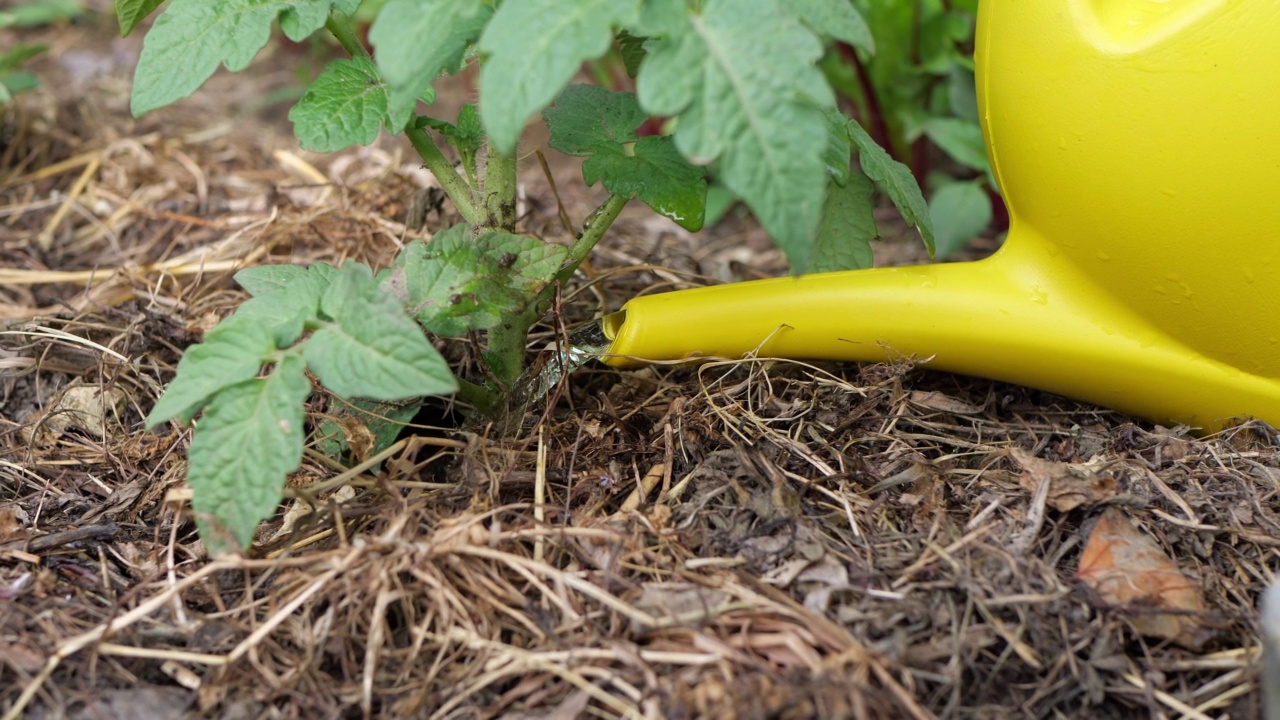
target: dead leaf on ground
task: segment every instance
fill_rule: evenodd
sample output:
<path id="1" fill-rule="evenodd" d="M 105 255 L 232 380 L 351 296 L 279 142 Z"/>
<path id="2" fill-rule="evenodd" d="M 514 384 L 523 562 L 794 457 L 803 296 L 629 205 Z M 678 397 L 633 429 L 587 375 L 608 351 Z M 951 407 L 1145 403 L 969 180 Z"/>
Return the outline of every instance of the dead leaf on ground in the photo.
<path id="1" fill-rule="evenodd" d="M 1041 482 L 1050 482 L 1046 503 L 1059 512 L 1067 512 L 1086 505 L 1095 505 L 1115 497 L 1119 492 L 1118 482 L 1111 474 L 1103 472 L 1099 463 L 1061 463 L 1038 458 L 1025 451 L 1015 448 L 1010 451 L 1011 456 L 1025 471 L 1019 476 L 1019 485 L 1034 494 Z"/>
<path id="2" fill-rule="evenodd" d="M 558 704 L 545 712 L 523 711 L 512 712 L 502 716 L 508 720 L 574 720 L 583 716 L 592 698 L 590 694 L 582 690 L 578 690 L 571 693 Z"/>
<path id="3" fill-rule="evenodd" d="M 126 399 L 125 393 L 117 387 L 83 384 L 77 381 L 67 387 L 59 399 L 53 404 L 43 420 L 43 427 L 55 433 L 62 433 L 72 428 L 99 435 L 108 432 L 108 419 L 118 413 Z"/>
<path id="4" fill-rule="evenodd" d="M 70 714 L 71 720 L 158 720 L 180 716 L 191 703 L 194 696 L 188 691 L 180 688 L 146 685 L 127 689 L 102 691 L 87 701 L 84 706 Z"/>
<path id="5" fill-rule="evenodd" d="M 45 654 L 23 642 L 7 643 L 0 639 L 0 656 L 4 657 L 8 665 L 25 673 L 35 674 L 44 666 L 46 660 Z"/>
<path id="6" fill-rule="evenodd" d="M 24 539 L 27 535 L 24 523 L 26 513 L 18 505 L 8 505 L 0 508 L 0 543 L 4 543 Z"/>
<path id="7" fill-rule="evenodd" d="M 1127 610 L 1133 627 L 1142 635 L 1170 640 L 1187 648 L 1198 649 L 1213 633 L 1203 622 L 1207 610 L 1201 590 L 1150 537 L 1135 528 L 1123 512 L 1116 508 L 1108 508 L 1098 520 L 1081 555 L 1076 577 L 1095 591 L 1103 605 Z"/>
<path id="8" fill-rule="evenodd" d="M 808 609 L 821 614 L 829 610 L 833 595 L 850 587 L 848 568 L 842 563 L 830 555 L 826 555 L 798 575 L 797 582 L 802 584 L 799 590 L 804 593 L 803 605 Z"/>
<path id="9" fill-rule="evenodd" d="M 921 407 L 941 412 L 962 415 L 976 415 L 982 413 L 985 409 L 985 405 L 980 406 L 967 403 L 944 393 L 936 391 L 912 391 L 909 396 L 909 402 Z"/>
<path id="10" fill-rule="evenodd" d="M 678 624 L 698 624 L 711 619 L 721 612 L 731 599 L 729 595 L 722 591 L 684 582 L 656 582 L 643 585 L 640 596 L 634 602 L 635 607 L 655 617 L 667 619 Z"/>
<path id="11" fill-rule="evenodd" d="M 153 483 L 147 478 L 136 478 L 116 487 L 107 498 L 92 507 L 75 522 L 80 525 L 89 524 L 104 520 L 114 519 L 122 513 L 134 509 L 138 501 Z"/>

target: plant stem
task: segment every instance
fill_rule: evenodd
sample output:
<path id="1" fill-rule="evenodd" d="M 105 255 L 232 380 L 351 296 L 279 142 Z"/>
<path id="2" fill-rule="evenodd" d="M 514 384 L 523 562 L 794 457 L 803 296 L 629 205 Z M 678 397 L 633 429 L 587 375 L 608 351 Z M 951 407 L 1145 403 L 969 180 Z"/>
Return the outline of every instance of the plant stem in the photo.
<path id="1" fill-rule="evenodd" d="M 582 232 L 570 247 L 567 256 L 560 269 L 547 285 L 522 313 L 506 317 L 487 331 L 487 346 L 485 358 L 494 377 L 505 389 L 511 389 L 523 373 L 528 332 L 549 308 L 557 288 L 570 279 L 581 263 L 601 238 L 629 200 L 617 195 L 612 195 L 584 221 Z M 503 158 L 504 167 L 514 168 L 514 157 Z M 497 166 L 491 161 L 489 165 L 489 178 L 493 178 Z M 486 193 L 486 201 L 493 196 Z M 514 172 L 509 176 L 514 179 Z"/>
<path id="2" fill-rule="evenodd" d="M 532 304 L 522 313 L 505 317 L 497 324 L 487 331 L 488 348 L 485 352 L 485 359 L 495 378 L 504 390 L 510 390 L 522 374 L 529 331 L 532 326 L 541 316 L 541 301 Z"/>
<path id="3" fill-rule="evenodd" d="M 561 268 L 544 292 L 544 299 L 549 299 L 550 292 L 554 292 L 554 285 L 558 283 L 562 284 L 568 281 L 586 257 L 603 236 L 630 199 L 617 195 L 610 195 L 608 199 L 593 211 L 584 222 L 583 230 L 569 248 L 568 255 Z"/>
<path id="4" fill-rule="evenodd" d="M 502 396 L 490 389 L 481 385 L 457 378 L 459 385 L 457 397 L 470 404 L 483 415 L 494 416 L 502 407 Z"/>
<path id="5" fill-rule="evenodd" d="M 406 136 L 414 147 L 425 166 L 436 178 L 441 187 L 450 198 L 462 217 L 474 227 L 483 223 L 484 217 L 481 210 L 477 207 L 472 189 L 465 180 L 447 160 L 425 130 L 415 127 L 411 123 L 404 130 Z"/>
<path id="6" fill-rule="evenodd" d="M 473 226 L 480 223 L 482 219 L 480 212 L 476 205 L 471 188 L 466 181 L 455 169 L 424 130 L 416 127 L 411 122 L 404 132 L 427 168 L 437 179 L 441 187 L 453 202 L 462 217 Z M 326 27 L 348 54 L 353 57 L 372 61 L 372 56 L 357 35 L 348 18 L 336 10 L 331 12 L 326 22 Z M 388 127 L 389 132 L 396 129 Z"/>
<path id="7" fill-rule="evenodd" d="M 333 10 L 326 21 L 326 27 L 348 54 L 353 58 L 362 58 L 368 60 L 372 60 L 370 53 L 363 43 L 358 37 L 348 18 L 338 11 Z"/>
<path id="8" fill-rule="evenodd" d="M 488 141 L 485 154 L 484 166 L 481 172 L 483 177 L 483 207 L 484 221 L 475 225 L 476 235 L 489 231 L 514 232 L 516 223 L 517 161 L 515 150 L 504 154 Z"/>
<path id="9" fill-rule="evenodd" d="M 629 200 L 619 195 L 612 195 L 584 221 L 583 231 L 570 247 L 568 254 L 560 269 L 536 299 L 520 314 L 508 317 L 488 330 L 488 345 L 485 358 L 498 381 L 509 389 L 523 371 L 528 332 L 549 308 L 557 288 L 569 280 L 585 258 L 602 237 Z"/>
<path id="10" fill-rule="evenodd" d="M 873 139 L 890 153 L 895 159 L 906 160 L 905 150 L 893 143 L 894 136 L 890 130 L 875 86 L 865 65 L 858 57 L 855 50 L 850 46 L 842 44 L 841 49 L 846 60 L 852 63 L 868 109 L 867 117 L 859 119 Z"/>

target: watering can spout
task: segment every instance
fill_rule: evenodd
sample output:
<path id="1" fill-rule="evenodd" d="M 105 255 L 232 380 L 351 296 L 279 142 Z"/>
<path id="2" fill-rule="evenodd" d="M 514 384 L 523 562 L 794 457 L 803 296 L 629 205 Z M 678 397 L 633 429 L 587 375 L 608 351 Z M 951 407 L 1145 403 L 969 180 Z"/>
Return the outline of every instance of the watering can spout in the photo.
<path id="1" fill-rule="evenodd" d="M 998 379 L 1083 399 L 1151 420 L 1213 429 L 1244 412 L 1280 421 L 1280 382 L 1246 374 L 1184 347 L 1144 323 L 1121 305 L 1096 303 L 1085 309 L 1075 306 L 1070 283 L 1042 270 L 1046 261 L 1009 246 L 993 257 L 979 262 L 853 271 L 718 286 L 635 298 L 602 321 L 614 366 L 629 366 L 641 360 L 673 360 L 750 355 L 867 362 L 915 360 L 928 368 Z"/>
<path id="2" fill-rule="evenodd" d="M 1010 211 L 1011 227 L 1003 249 L 990 259 L 972 263 L 879 269 L 752 282 L 635 298 L 603 323 L 613 364 L 742 354 L 857 361 L 915 358 L 939 369 L 1024 384 L 1095 402 L 1161 423 L 1178 422 L 1212 431 L 1233 418 L 1254 417 L 1280 426 L 1280 330 L 1274 316 L 1280 304 L 1280 205 L 1272 197 L 1280 182 L 1279 95 L 1264 83 L 1280 65 L 1280 13 L 1274 0 L 983 0 L 979 7 L 976 61 L 980 112 L 989 158 Z"/>

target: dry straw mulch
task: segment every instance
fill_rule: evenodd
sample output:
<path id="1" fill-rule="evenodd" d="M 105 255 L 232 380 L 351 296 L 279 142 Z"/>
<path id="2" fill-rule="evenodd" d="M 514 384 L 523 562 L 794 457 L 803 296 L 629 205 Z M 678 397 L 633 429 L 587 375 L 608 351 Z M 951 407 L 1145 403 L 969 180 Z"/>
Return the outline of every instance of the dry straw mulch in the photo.
<path id="1" fill-rule="evenodd" d="M 462 422 L 459 409 L 443 405 L 385 454 L 346 467 L 310 451 L 277 518 L 248 556 L 210 560 L 195 535 L 183 482 L 186 429 L 140 427 L 182 352 L 242 298 L 229 274 L 251 263 L 357 259 L 380 266 L 414 232 L 402 224 L 406 203 L 425 181 L 412 162 L 383 147 L 319 159 L 299 152 L 241 104 L 213 101 L 134 123 L 108 81 L 102 95 L 50 96 L 8 112 L 0 156 L 0 613 L 0 713 L 5 717 L 531 717 L 916 718 L 941 717 L 1256 717 L 1256 596 L 1273 575 L 1279 543 L 1277 434 L 1262 424 L 1247 424 L 1204 439 L 1022 388 L 932 373 L 909 365 L 855 367 L 756 358 L 622 373 L 592 365 L 570 377 L 513 437 Z M 634 215 L 627 217 L 535 341 L 539 348 L 637 292 L 695 284 L 743 258 L 776 272 L 776 256 L 754 252 L 760 232 L 733 221 L 698 246 Z M 1124 601 L 1076 575 L 1095 524 L 1112 512 L 1160 552 L 1200 609 L 1169 610 L 1158 596 Z M 554 199 L 533 191 L 527 222 L 535 232 L 559 233 Z M 591 198 L 565 174 L 560 190 L 577 218 Z M 327 398 L 314 397 L 312 417 L 328 412 Z M 473 351 L 463 342 L 446 349 L 461 360 Z"/>

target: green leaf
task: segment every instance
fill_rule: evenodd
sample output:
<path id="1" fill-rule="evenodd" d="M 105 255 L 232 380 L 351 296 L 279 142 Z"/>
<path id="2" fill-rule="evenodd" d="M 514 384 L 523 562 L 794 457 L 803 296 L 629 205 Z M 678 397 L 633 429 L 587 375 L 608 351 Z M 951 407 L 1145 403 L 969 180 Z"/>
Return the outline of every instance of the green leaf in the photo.
<path id="1" fill-rule="evenodd" d="M 920 25 L 941 3 L 900 2 L 896 0 L 855 0 L 868 23 L 877 44 L 877 52 L 873 58 L 864 58 L 863 69 L 870 82 L 888 132 L 886 140 L 892 153 L 902 158 L 909 150 L 909 143 L 902 126 L 905 118 L 910 116 L 914 110 L 925 106 L 932 79 L 918 71 L 917 37 Z M 863 91 L 859 85 L 857 92 Z"/>
<path id="2" fill-rule="evenodd" d="M 142 21 L 164 2 L 164 0 L 115 0 L 115 11 L 119 26 L 121 37 L 127 37 L 136 27 Z"/>
<path id="3" fill-rule="evenodd" d="M 222 389 L 212 400 L 199 423 L 189 449 L 187 479 L 193 490 L 192 504 L 203 540 L 210 554 L 216 556 L 234 552 L 249 545 L 258 524 L 273 514 L 279 503 L 287 475 L 300 466 L 304 437 L 304 404 L 312 390 L 303 359 L 295 354 L 285 355 L 267 378 L 248 380 Z"/>
<path id="4" fill-rule="evenodd" d="M 971 69 L 957 65 L 951 69 L 947 82 L 947 89 L 948 105 L 953 115 L 959 118 L 976 122 L 979 120 L 979 114 L 976 93 L 976 82 L 975 73 Z"/>
<path id="5" fill-rule="evenodd" d="M 512 152 L 526 123 L 536 113 L 548 105 L 585 62 L 602 56 L 610 48 L 613 28 L 630 24 L 637 18 L 641 0 L 577 0 L 568 4 L 562 0 L 523 0 L 501 4 L 480 39 L 479 47 L 485 58 L 481 70 L 481 115 L 492 142 L 501 154 Z"/>
<path id="6" fill-rule="evenodd" d="M 330 285 L 338 273 L 338 269 L 326 263 L 320 262 L 306 267 L 295 265 L 262 265 L 243 269 L 235 274 L 234 280 L 255 297 L 271 295 L 281 292 L 295 294 L 301 297 L 310 298 L 320 293 Z"/>
<path id="7" fill-rule="evenodd" d="M 369 39 L 374 48 L 379 70 L 390 86 L 390 107 L 391 127 L 398 132 L 408 120 L 419 98 L 431 89 L 432 84 L 441 73 L 459 66 L 468 46 L 477 39 L 493 12 L 490 4 L 476 0 L 390 0 L 381 10 L 369 31 Z"/>
<path id="8" fill-rule="evenodd" d="M 316 263 L 308 267 L 293 265 L 261 265 L 244 269 L 236 273 L 234 279 L 253 296 L 258 297 L 282 291 L 288 292 L 309 300 L 313 297 L 318 298 L 330 284 L 338 271 L 332 266 L 325 263 Z"/>
<path id="9" fill-rule="evenodd" d="M 704 170 L 689 163 L 679 152 L 670 136 L 651 136 L 639 139 L 634 146 L 632 155 L 627 155 L 620 144 L 602 144 L 583 164 L 584 180 L 589 186 L 600 180 L 608 192 L 628 198 L 637 197 L 655 211 L 694 233 L 703 227 L 707 188 Z"/>
<path id="10" fill-rule="evenodd" d="M 648 38 L 641 36 L 637 36 L 625 31 L 620 31 L 616 38 L 623 63 L 629 77 L 633 78 L 637 76 L 641 64 L 646 54 L 644 45 Z"/>
<path id="11" fill-rule="evenodd" d="M 56 24 L 78 17 L 83 13 L 83 9 L 76 0 L 38 0 L 18 5 L 11 5 L 5 10 L 0 12 L 0 28 L 5 27 L 32 28 Z"/>
<path id="12" fill-rule="evenodd" d="M 220 63 L 233 73 L 244 69 L 269 39 L 272 24 L 279 18 L 282 28 L 290 39 L 300 41 L 323 25 L 331 5 L 330 0 L 173 0 L 168 8 L 159 16 L 146 36 L 136 71 L 131 106 L 134 115 L 138 116 L 188 96 L 202 85 L 214 72 Z"/>
<path id="13" fill-rule="evenodd" d="M 26 62 L 32 58 L 46 51 L 49 46 L 44 44 L 36 44 L 32 45 L 19 45 L 14 47 L 0 55 L 0 70 L 14 70 L 20 67 Z"/>
<path id="14" fill-rule="evenodd" d="M 922 128 L 926 136 L 955 160 L 971 168 L 981 171 L 989 170 L 989 165 L 981 130 L 977 121 L 965 120 L 958 118 L 931 118 L 923 123 Z"/>
<path id="15" fill-rule="evenodd" d="M 303 40 L 316 30 L 324 26 L 330 10 L 330 2 L 322 0 L 318 2 L 304 0 L 290 3 L 290 7 L 281 12 L 279 19 L 280 28 L 288 38 L 296 42 Z"/>
<path id="16" fill-rule="evenodd" d="M 317 263 L 308 268 L 286 265 L 259 266 L 240 271 L 234 278 L 255 297 L 243 303 L 237 310 L 235 316 L 253 319 L 274 333 L 277 347 L 288 347 L 298 340 L 308 323 L 313 323 L 318 319 L 320 299 L 331 284 L 337 269 L 323 263 Z"/>
<path id="17" fill-rule="evenodd" d="M 389 92 L 373 63 L 363 58 L 338 59 L 330 63 L 291 110 L 288 117 L 294 124 L 295 134 L 305 149 L 321 152 L 332 152 L 356 145 L 368 145 L 376 138 L 388 112 Z"/>
<path id="18" fill-rule="evenodd" d="M 39 86 L 39 79 L 34 73 L 25 72 L 15 72 L 0 74 L 0 83 L 10 95 L 29 91 Z"/>
<path id="19" fill-rule="evenodd" d="M 440 335 L 457 336 L 472 330 L 488 329 L 506 317 L 523 312 L 560 269 L 568 253 L 563 246 L 524 236 L 495 232 L 472 239 L 467 225 L 459 224 L 435 235 L 429 244 L 421 241 L 410 243 L 396 259 L 391 284 L 401 287 L 405 304 L 422 325 Z"/>
<path id="20" fill-rule="evenodd" d="M 929 201 L 929 209 L 936 234 L 937 254 L 938 258 L 945 258 L 960 250 L 990 225 L 992 217 L 991 201 L 984 189 L 976 182 L 955 182 L 946 185 L 935 191 Z"/>
<path id="21" fill-rule="evenodd" d="M 682 32 L 688 22 L 689 6 L 686 0 L 643 0 L 638 18 L 627 30 L 646 37 L 663 37 Z"/>
<path id="22" fill-rule="evenodd" d="M 871 53 L 875 53 L 875 46 L 870 28 L 865 20 L 849 0 L 787 0 L 782 6 L 788 9 L 802 22 L 817 34 L 843 41 L 853 47 Z"/>
<path id="23" fill-rule="evenodd" d="M 234 280 L 251 295 L 256 297 L 287 288 L 305 279 L 308 275 L 308 268 L 298 265 L 283 264 L 279 265 L 261 265 L 242 269 L 235 274 Z"/>
<path id="24" fill-rule="evenodd" d="M 303 349 L 308 365 L 323 384 L 338 395 L 388 401 L 426 395 L 448 394 L 457 391 L 457 384 L 447 364 L 396 300 L 379 288 L 370 269 L 361 263 L 348 262 L 342 268 L 321 300 L 321 311 L 334 320 L 313 332 Z"/>
<path id="25" fill-rule="evenodd" d="M 348 433 L 363 435 L 365 430 L 373 444 L 359 449 L 356 460 L 361 461 L 380 452 L 393 444 L 402 430 L 410 423 L 424 404 L 422 397 L 394 402 L 384 402 L 356 398 L 351 400 L 331 402 L 328 414 L 316 427 L 316 448 L 329 456 L 339 460 L 351 447 Z"/>
<path id="26" fill-rule="evenodd" d="M 705 209 L 705 220 L 704 225 L 711 226 L 718 224 L 731 207 L 737 202 L 738 198 L 729 190 L 721 184 L 713 182 L 708 187 Z"/>
<path id="27" fill-rule="evenodd" d="M 428 117 L 419 117 L 415 121 L 418 127 L 430 127 L 441 133 L 445 138 L 460 154 L 465 155 L 473 154 L 483 146 L 485 137 L 478 111 L 474 105 L 466 104 L 460 108 L 456 124 Z"/>
<path id="28" fill-rule="evenodd" d="M 720 159 L 720 180 L 749 205 L 768 232 L 785 252 L 803 252 L 812 242 L 820 220 L 826 180 L 823 157 L 829 144 L 825 110 L 835 106 L 832 92 L 814 63 L 823 54 L 819 39 L 773 0 L 706 0 L 701 16 L 687 18 L 682 31 L 651 40 L 646 46 L 649 52 L 636 83 L 641 106 L 655 115 L 679 115 L 674 141 L 682 153 L 695 163 L 704 164 Z"/>
<path id="29" fill-rule="evenodd" d="M 874 218 L 872 198 L 875 189 L 868 177 L 855 173 L 843 187 L 834 182 L 829 185 L 822 222 L 809 258 L 788 258 L 793 268 L 802 268 L 807 272 L 823 272 L 867 268 L 873 266 L 874 258 L 870 242 L 878 238 L 878 232 Z"/>
<path id="30" fill-rule="evenodd" d="M 465 104 L 459 110 L 456 127 L 456 133 L 449 138 L 455 149 L 475 151 L 481 148 L 485 138 L 484 130 L 478 108 L 473 104 Z"/>
<path id="31" fill-rule="evenodd" d="M 289 347 L 301 337 L 308 323 L 316 318 L 315 306 L 308 308 L 295 303 L 277 302 L 277 297 L 265 296 L 246 300 L 236 311 L 235 316 L 252 321 L 260 325 L 271 333 L 277 348 Z"/>
<path id="32" fill-rule="evenodd" d="M 848 183 L 851 173 L 851 167 L 852 148 L 848 133 L 844 128 L 845 123 L 849 122 L 849 118 L 837 109 L 831 108 L 825 114 L 828 124 L 829 140 L 823 159 L 827 171 L 837 185 L 843 186 Z"/>
<path id="33" fill-rule="evenodd" d="M 176 375 L 147 418 L 146 425 L 148 429 L 175 417 L 185 424 L 217 393 L 230 386 L 255 377 L 277 347 L 272 330 L 252 319 L 233 315 L 220 323 L 206 335 L 204 342 L 187 349 L 178 365 Z"/>
<path id="34" fill-rule="evenodd" d="M 860 166 L 866 174 L 880 189 L 886 193 L 907 222 L 916 227 L 931 255 L 935 252 L 934 231 L 928 209 L 916 180 L 905 165 L 894 160 L 874 141 L 858 123 L 851 120 L 846 125 L 850 138 L 858 149 Z"/>
<path id="35" fill-rule="evenodd" d="M 566 154 L 581 156 L 590 154 L 598 147 L 611 144 L 619 146 L 636 140 L 635 130 L 649 117 L 640 107 L 634 94 L 627 92 L 615 92 L 595 85 L 575 84 L 565 88 L 555 100 L 555 104 L 543 111 L 542 115 L 550 133 L 549 146 Z"/>
<path id="36" fill-rule="evenodd" d="M 918 29 L 916 48 L 918 66 L 923 71 L 939 75 L 947 74 L 963 58 L 957 44 L 969 42 L 973 38 L 974 30 L 974 19 L 966 13 L 941 10 L 934 14 L 924 13 Z"/>

